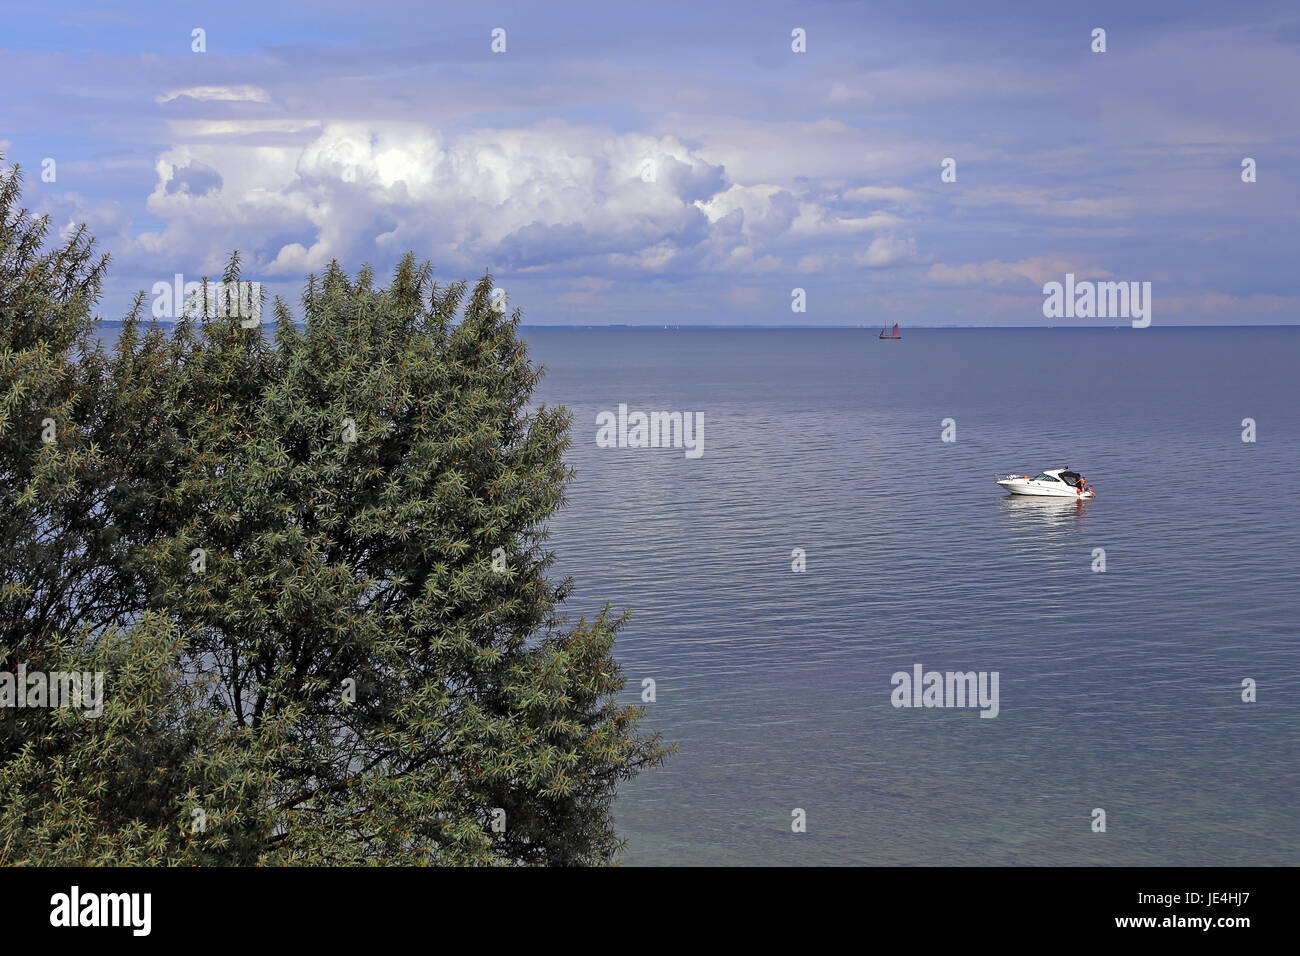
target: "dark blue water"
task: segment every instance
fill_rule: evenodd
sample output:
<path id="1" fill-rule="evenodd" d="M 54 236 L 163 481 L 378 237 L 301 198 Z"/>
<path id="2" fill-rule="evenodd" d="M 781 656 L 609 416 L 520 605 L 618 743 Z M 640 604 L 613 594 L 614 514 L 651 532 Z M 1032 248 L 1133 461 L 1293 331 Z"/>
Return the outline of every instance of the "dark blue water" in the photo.
<path id="1" fill-rule="evenodd" d="M 1300 750 L 1297 539 L 1300 498 L 1300 328 L 1150 330 L 907 330 L 899 343 L 856 330 L 526 330 L 535 357 L 549 367 L 539 395 L 576 413 L 570 504 L 553 527 L 560 568 L 579 584 L 572 609 L 591 611 L 607 599 L 634 612 L 617 648 L 635 702 L 645 677 L 657 682 L 646 723 L 681 744 L 671 762 L 624 786 L 616 809 L 629 863 L 1136 864 L 1300 864 Z M 597 448 L 596 413 L 622 404 L 648 411 L 703 411 L 705 454 L 696 461 L 673 449 Z M 895 709 L 890 675 L 919 663 L 927 670 L 998 671 L 1001 712 L 992 720 L 968 709 Z M 1100 495 L 1085 505 L 1006 498 L 992 475 L 1068 466 L 1086 475 Z M 1241 701 L 1242 679 L 1257 681 L 1257 703 Z M 791 832 L 793 809 L 807 811 L 807 833 Z M 791 572 L 793 548 L 806 550 L 807 572 Z M 1256 420 L 1258 441 L 1242 442 L 1242 419 Z M 1093 808 L 1106 810 L 1106 833 L 1091 831 Z M 956 442 L 940 441 L 944 418 L 956 420 Z M 1093 571 L 1095 548 L 1105 549 L 1106 571 Z"/>

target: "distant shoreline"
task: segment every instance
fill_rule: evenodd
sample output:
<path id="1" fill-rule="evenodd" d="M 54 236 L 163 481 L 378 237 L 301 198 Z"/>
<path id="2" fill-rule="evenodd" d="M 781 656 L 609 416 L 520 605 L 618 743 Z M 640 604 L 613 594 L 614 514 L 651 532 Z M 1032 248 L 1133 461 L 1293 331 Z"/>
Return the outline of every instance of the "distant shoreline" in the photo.
<path id="1" fill-rule="evenodd" d="M 656 323 L 638 324 L 520 324 L 520 331 L 571 330 L 674 331 L 861 331 L 873 334 L 879 333 L 879 325 L 838 325 L 710 324 L 668 325 Z M 1127 330 L 1139 332 L 1181 330 L 1228 330 L 1237 331 L 1255 329 L 1300 329 L 1300 323 L 1250 324 L 1237 325 L 1209 324 L 1154 325 L 1143 329 L 1132 329 L 1128 323 L 1117 325 L 1026 325 L 1004 326 L 982 325 L 914 325 L 901 327 L 905 338 L 909 331 L 1102 331 Z M 121 319 L 98 319 L 97 323 L 107 325 L 122 325 Z M 172 324 L 175 320 L 168 319 L 151 320 L 160 325 Z"/>

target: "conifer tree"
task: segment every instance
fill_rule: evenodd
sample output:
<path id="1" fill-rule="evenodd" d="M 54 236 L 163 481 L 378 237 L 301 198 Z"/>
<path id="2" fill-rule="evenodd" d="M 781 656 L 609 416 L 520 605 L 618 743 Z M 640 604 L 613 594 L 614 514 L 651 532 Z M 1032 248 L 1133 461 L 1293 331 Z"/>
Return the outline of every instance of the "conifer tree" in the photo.
<path id="1" fill-rule="evenodd" d="M 271 338 L 234 318 L 198 316 L 176 330 L 181 373 L 165 406 L 173 417 L 161 427 L 177 440 L 163 508 L 173 536 L 156 549 L 151 602 L 179 623 L 204 676 L 218 675 L 222 706 L 250 728 L 277 719 L 290 726 L 267 803 L 277 812 L 276 859 L 295 862 L 389 861 L 585 863 L 609 860 L 617 846 L 609 811 L 616 783 L 663 757 L 658 742 L 635 736 L 636 710 L 617 710 L 609 701 L 623 684 L 610 652 L 620 621 L 609 614 L 565 626 L 555 615 L 571 584 L 549 582 L 544 523 L 563 502 L 568 415 L 560 409 L 529 407 L 536 372 L 516 331 L 520 316 L 495 308 L 490 275 L 473 287 L 434 285 L 430 268 L 407 255 L 385 289 L 366 268 L 353 280 L 334 263 L 306 287 L 302 329 L 279 303 Z M 240 281 L 236 261 L 224 281 Z"/>
<path id="2" fill-rule="evenodd" d="M 20 647 L 31 647 L 40 635 L 74 625 L 81 616 L 101 612 L 111 619 L 122 610 L 110 604 L 116 579 L 105 576 L 100 548 L 105 542 L 101 519 L 103 462 L 84 426 L 100 367 L 93 361 L 80 361 L 91 342 L 92 311 L 108 259 L 94 255 L 93 242 L 82 227 L 58 247 L 47 252 L 48 218 L 34 218 L 19 204 L 21 170 L 0 168 L 0 536 L 0 665 L 9 666 Z"/>
<path id="3" fill-rule="evenodd" d="M 43 662 L 49 671 L 106 675 L 101 714 L 91 717 L 78 708 L 20 709 L 2 717 L 21 745 L 0 762 L 0 865 L 156 865 L 253 864 L 262 858 L 272 819 L 259 798 L 265 777 L 274 772 L 275 739 L 267 732 L 257 735 L 234 726 L 220 712 L 204 706 L 204 687 L 187 684 L 178 665 L 183 652 L 177 630 L 157 615 L 145 615 L 128 629 L 109 628 L 91 640 L 83 630 L 72 640 L 56 640 L 44 647 Z"/>
<path id="4" fill-rule="evenodd" d="M 2 715 L 9 743 L 0 752 L 0 846 L 10 862 L 580 864 L 609 862 L 619 847 L 611 812 L 617 785 L 668 754 L 658 738 L 638 736 L 639 709 L 615 705 L 624 680 L 611 652 L 622 620 L 607 609 L 590 622 L 562 616 L 572 582 L 550 580 L 545 524 L 564 502 L 569 416 L 531 401 L 538 372 L 486 274 L 475 286 L 434 284 L 430 267 L 407 254 L 385 288 L 368 267 L 352 278 L 335 263 L 306 283 L 301 325 L 279 300 L 267 331 L 199 303 L 168 335 L 144 324 L 138 298 L 111 356 L 88 341 L 88 311 L 104 268 L 80 233 L 69 251 L 40 259 L 41 227 L 14 213 L 16 185 L 4 198 L 0 262 L 28 263 L 0 273 L 4 463 L 23 488 L 58 487 L 62 496 L 18 491 L 4 499 L 4 652 L 43 661 L 108 667 L 109 722 L 45 714 Z M 62 409 L 68 441 L 41 449 L 20 428 L 48 408 Z M 51 548 L 38 575 L 21 582 L 22 550 Z M 237 255 L 222 280 L 241 281 Z"/>

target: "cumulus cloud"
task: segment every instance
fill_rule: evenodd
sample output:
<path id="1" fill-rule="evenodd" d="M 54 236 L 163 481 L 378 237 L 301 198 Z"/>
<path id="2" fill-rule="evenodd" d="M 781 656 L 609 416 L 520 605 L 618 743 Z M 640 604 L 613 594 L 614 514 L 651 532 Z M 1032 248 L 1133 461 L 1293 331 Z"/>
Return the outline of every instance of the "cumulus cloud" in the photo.
<path id="1" fill-rule="evenodd" d="M 855 257 L 856 264 L 869 268 L 883 268 L 908 262 L 917 259 L 916 241 L 912 238 L 898 239 L 891 236 L 874 238 L 866 249 Z"/>
<path id="2" fill-rule="evenodd" d="M 221 189 L 222 179 L 219 173 L 210 166 L 196 159 L 191 159 L 185 166 L 178 166 L 173 164 L 166 176 L 163 188 L 167 194 L 184 193 L 199 196 Z"/>
<path id="3" fill-rule="evenodd" d="M 772 238 L 788 230 L 800 212 L 799 203 L 789 191 L 774 185 L 743 186 L 735 185 L 706 202 L 696 203 L 712 223 L 735 229 L 750 239 Z"/>
<path id="4" fill-rule="evenodd" d="M 146 252 L 201 246 L 204 254 L 219 254 L 222 248 L 251 246 L 256 267 L 271 275 L 317 270 L 331 258 L 371 259 L 417 247 L 454 266 L 479 268 L 488 263 L 524 269 L 610 256 L 629 267 L 654 270 L 709 238 L 709 219 L 698 206 L 728 186 L 724 171 L 672 137 L 612 136 L 602 130 L 551 125 L 516 130 L 477 130 L 450 138 L 414 123 L 328 122 L 311 131 L 293 123 L 280 129 L 280 142 L 263 145 L 241 142 L 238 133 L 268 133 L 265 123 L 222 121 L 236 133 L 211 142 L 204 127 L 188 143 L 169 150 L 158 161 L 158 182 L 146 208 L 166 225 L 163 232 L 141 234 L 137 244 Z M 778 214 L 766 229 L 780 231 L 782 217 Z M 764 229 L 757 215 L 750 230 Z"/>
<path id="5" fill-rule="evenodd" d="M 382 264 L 413 248 L 454 271 L 492 269 L 563 275 L 656 275 L 714 270 L 749 274 L 808 265 L 807 244 L 888 232 L 906 225 L 900 215 L 882 210 L 853 215 L 831 208 L 835 196 L 810 184 L 738 183 L 699 146 L 670 135 L 623 133 L 554 121 L 524 128 L 474 130 L 447 135 L 419 123 L 342 121 L 316 123 L 288 119 L 192 120 L 174 124 L 178 143 L 156 162 L 157 183 L 146 207 L 164 228 L 139 234 L 125 254 L 150 261 L 185 250 L 206 269 L 218 268 L 231 247 L 245 252 L 247 268 L 265 278 L 292 277 L 319 270 L 331 259 Z M 915 258 L 915 241 L 878 236 L 861 255 L 862 264 L 877 267 Z"/>

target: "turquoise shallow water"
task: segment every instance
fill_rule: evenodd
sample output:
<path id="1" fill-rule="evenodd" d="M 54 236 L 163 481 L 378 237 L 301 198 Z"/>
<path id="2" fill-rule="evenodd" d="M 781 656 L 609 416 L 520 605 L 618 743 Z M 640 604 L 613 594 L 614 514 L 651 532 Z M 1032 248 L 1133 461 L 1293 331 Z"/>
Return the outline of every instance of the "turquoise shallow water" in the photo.
<path id="1" fill-rule="evenodd" d="M 624 786 L 616 810 L 629 864 L 1233 864 L 1300 863 L 1297 572 L 1300 328 L 905 331 L 902 342 L 879 342 L 869 330 L 526 329 L 534 356 L 549 368 L 539 395 L 575 413 L 571 502 L 553 526 L 559 569 L 577 580 L 573 611 L 589 611 L 607 599 L 634 612 L 617 650 L 634 702 L 646 677 L 657 683 L 647 722 L 681 745 L 670 763 Z M 982 720 L 973 709 L 894 709 L 890 675 L 920 662 L 926 669 L 999 672 L 1000 715 Z M 597 448 L 596 415 L 623 402 L 631 409 L 703 412 L 706 453 L 694 461 L 676 449 Z M 1100 495 L 1086 506 L 1008 499 L 992 482 L 993 473 L 1069 466 L 1086 474 Z M 1242 679 L 1258 681 L 1258 702 L 1241 702 Z M 807 833 L 791 833 L 792 809 L 807 811 Z M 792 548 L 806 550 L 807 572 L 791 572 Z M 1106 809 L 1107 832 L 1091 832 L 1092 809 Z M 1257 421 L 1257 442 L 1240 440 L 1245 417 Z M 944 418 L 956 420 L 956 442 L 940 441 Z M 1094 548 L 1105 548 L 1106 572 L 1093 572 Z"/>

